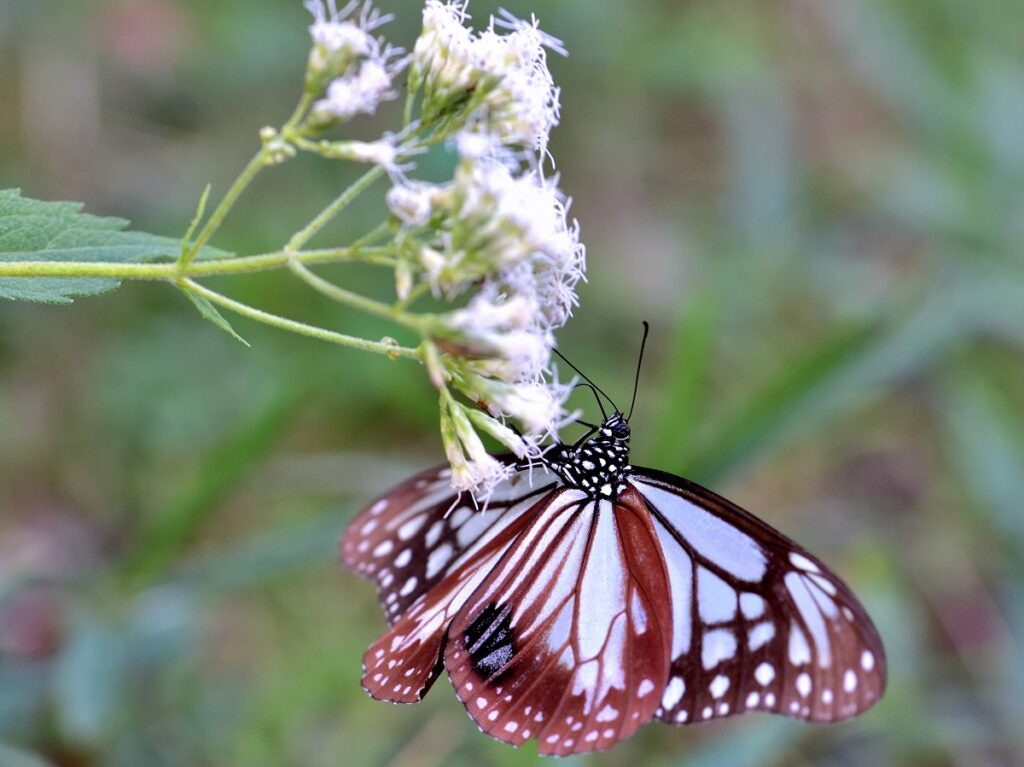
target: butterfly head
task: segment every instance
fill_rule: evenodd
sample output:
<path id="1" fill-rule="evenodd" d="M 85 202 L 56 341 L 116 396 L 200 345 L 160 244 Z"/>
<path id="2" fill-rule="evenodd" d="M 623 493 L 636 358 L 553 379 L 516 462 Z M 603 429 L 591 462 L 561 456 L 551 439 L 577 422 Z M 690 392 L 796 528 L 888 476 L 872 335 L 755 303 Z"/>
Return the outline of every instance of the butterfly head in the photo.
<path id="1" fill-rule="evenodd" d="M 600 432 L 601 438 L 628 445 L 630 434 L 630 427 L 628 421 L 624 415 L 619 412 L 615 412 L 604 420 L 600 426 Z"/>

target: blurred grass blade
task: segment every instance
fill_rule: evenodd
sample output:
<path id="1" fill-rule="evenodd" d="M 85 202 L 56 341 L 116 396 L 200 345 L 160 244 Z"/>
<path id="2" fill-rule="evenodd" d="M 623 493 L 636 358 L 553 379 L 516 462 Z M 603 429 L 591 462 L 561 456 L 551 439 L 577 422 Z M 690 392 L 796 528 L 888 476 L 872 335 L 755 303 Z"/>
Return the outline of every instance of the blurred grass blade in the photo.
<path id="1" fill-rule="evenodd" d="M 768 444 L 782 439 L 815 420 L 824 417 L 824 411 L 840 407 L 836 397 L 851 369 L 866 353 L 878 332 L 878 325 L 858 325 L 842 328 L 833 332 L 801 358 L 786 366 L 782 372 L 759 391 L 697 453 L 689 470 L 704 482 L 716 478 L 765 449 Z"/>
<path id="2" fill-rule="evenodd" d="M 178 499 L 158 515 L 150 528 L 143 532 L 138 550 L 126 569 L 131 576 L 146 581 L 159 576 L 174 562 L 182 548 L 188 545 L 221 501 L 266 459 L 305 396 L 305 387 L 296 385 L 280 394 L 254 417 L 225 438 L 218 447 L 212 449 L 205 455 L 197 476 L 183 489 Z"/>
<path id="3" fill-rule="evenodd" d="M 860 80 L 884 100 L 887 107 L 913 127 L 931 133 L 949 130 L 955 113 L 948 108 L 955 100 L 950 81 L 942 77 L 941 70 L 933 59 L 935 47 L 925 45 L 921 35 L 916 35 L 912 21 L 908 22 L 900 11 L 881 3 L 858 0 L 854 2 L 821 4 L 818 8 L 837 45 L 837 51 L 845 56 L 860 75 Z"/>
<path id="4" fill-rule="evenodd" d="M 765 384 L 702 444 L 691 470 L 696 480 L 711 481 L 799 435 L 809 433 L 884 393 L 898 378 L 924 370 L 956 345 L 983 332 L 1000 334 L 1017 343 L 1024 343 L 1024 284 L 1004 275 L 980 277 L 958 273 L 945 280 L 911 311 L 879 313 L 874 321 L 835 330 L 800 358 L 784 366 L 781 372 Z"/>
<path id="5" fill-rule="evenodd" d="M 672 351 L 667 371 L 662 382 L 660 401 L 656 402 L 658 417 L 653 425 L 653 452 L 663 460 L 671 456 L 671 461 L 683 470 L 688 466 L 691 450 L 696 438 L 696 429 L 701 420 L 699 414 L 710 393 L 707 385 L 717 327 L 716 301 L 703 292 L 700 297 L 687 304 L 683 315 L 677 324 Z"/>
<path id="6" fill-rule="evenodd" d="M 1018 406 L 995 386 L 996 371 L 988 369 L 979 360 L 971 359 L 964 362 L 949 379 L 941 409 L 948 437 L 946 441 L 953 464 L 960 469 L 957 473 L 970 496 L 986 510 L 991 520 L 1003 535 L 1011 536 L 1020 551 L 1024 552 L 1024 515 L 1020 514 L 1024 490 L 1024 419 Z"/>

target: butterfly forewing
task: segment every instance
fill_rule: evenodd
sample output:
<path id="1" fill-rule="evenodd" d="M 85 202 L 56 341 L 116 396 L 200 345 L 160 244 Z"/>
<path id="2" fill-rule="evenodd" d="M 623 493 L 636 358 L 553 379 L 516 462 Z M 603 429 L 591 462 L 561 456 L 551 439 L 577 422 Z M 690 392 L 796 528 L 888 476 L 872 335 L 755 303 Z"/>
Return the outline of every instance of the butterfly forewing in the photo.
<path id="1" fill-rule="evenodd" d="M 350 523 L 342 540 L 342 560 L 346 566 L 376 583 L 381 604 L 390 623 L 394 623 L 419 597 L 432 589 L 473 549 L 511 523 L 554 487 L 550 473 L 542 467 L 520 471 L 498 487 L 485 511 L 479 510 L 468 493 L 460 497 L 452 490 L 450 469 L 443 465 L 423 472 L 399 485 L 370 504 Z M 511 463 L 512 457 L 502 456 Z"/>
<path id="2" fill-rule="evenodd" d="M 616 502 L 590 500 L 583 492 L 569 489 L 533 517 L 530 524 L 457 615 L 450 628 L 445 663 L 457 693 L 478 725 L 490 735 L 515 745 L 536 737 L 541 754 L 563 755 L 605 748 L 635 731 L 653 715 L 665 685 L 670 658 L 668 580 L 648 513 L 638 495 L 626 493 Z"/>
<path id="3" fill-rule="evenodd" d="M 674 476 L 639 468 L 629 482 L 647 501 L 669 574 L 672 607 L 672 667 L 657 716 L 667 722 L 680 724 L 757 710 L 771 711 L 814 721 L 838 721 L 859 713 L 877 701 L 885 687 L 885 662 L 882 644 L 868 616 L 846 585 L 810 554 L 750 514 L 704 488 Z"/>

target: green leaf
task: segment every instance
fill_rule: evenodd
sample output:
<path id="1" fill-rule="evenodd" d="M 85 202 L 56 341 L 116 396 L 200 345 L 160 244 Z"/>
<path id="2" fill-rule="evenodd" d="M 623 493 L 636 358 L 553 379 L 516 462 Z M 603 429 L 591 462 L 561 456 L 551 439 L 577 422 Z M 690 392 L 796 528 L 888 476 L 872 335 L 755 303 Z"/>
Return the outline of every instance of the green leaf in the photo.
<path id="1" fill-rule="evenodd" d="M 226 332 L 246 347 L 252 346 L 246 340 L 237 333 L 231 325 L 211 302 L 203 296 L 196 293 L 186 288 L 182 288 L 182 291 L 196 307 L 201 315 L 212 323 Z"/>
<path id="2" fill-rule="evenodd" d="M 17 189 L 0 190 L 0 264 L 17 262 L 138 263 L 164 258 L 175 259 L 181 250 L 181 240 L 126 229 L 128 222 L 121 218 L 99 217 L 81 212 L 81 204 L 69 202 L 46 202 L 23 197 Z M 62 304 L 70 303 L 74 296 L 96 295 L 115 289 L 120 283 L 119 279 L 67 277 L 0 277 L 0 298 Z M 211 249 L 205 256 L 219 254 Z"/>

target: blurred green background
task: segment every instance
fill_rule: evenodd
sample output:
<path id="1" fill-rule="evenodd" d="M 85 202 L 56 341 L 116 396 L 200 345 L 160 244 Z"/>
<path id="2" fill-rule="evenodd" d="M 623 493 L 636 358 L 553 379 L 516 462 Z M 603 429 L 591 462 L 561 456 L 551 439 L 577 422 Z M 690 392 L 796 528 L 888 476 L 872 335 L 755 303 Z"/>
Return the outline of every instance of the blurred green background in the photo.
<path id="1" fill-rule="evenodd" d="M 1024 5 L 1014 0 L 641 0 L 562 0 L 548 4 L 506 3 L 516 13 L 540 12 L 545 30 L 565 40 L 572 56 L 551 61 L 562 90 L 563 120 L 551 146 L 590 253 L 578 315 L 560 335 L 561 347 L 611 394 L 627 399 L 642 318 L 654 324 L 634 425 L 634 462 L 680 472 L 729 495 L 828 560 L 862 596 L 887 642 L 892 681 L 883 702 L 855 722 L 813 727 L 759 714 L 686 729 L 653 726 L 608 753 L 562 762 L 575 765 L 889 765 L 990 767 L 1024 764 L 1024 257 Z M 336 540 L 345 523 L 368 499 L 402 476 L 441 460 L 434 396 L 421 370 L 237 321 L 251 351 L 200 319 L 185 299 L 161 285 L 127 284 L 114 294 L 61 307 L 0 305 L 0 765 L 6 767 L 527 765 L 538 761 L 533 746 L 516 751 L 477 733 L 443 680 L 420 706 L 397 708 L 369 700 L 359 687 L 360 655 L 384 625 L 371 588 L 336 564 Z M 178 236 L 207 180 L 222 192 L 254 149 L 256 130 L 287 117 L 303 73 L 308 17 L 296 0 L 0 0 L 0 183 L 44 199 L 82 199 L 91 213 L 126 216 L 139 228 Z M 351 179 L 349 169 L 302 159 L 262 175 L 216 243 L 241 254 L 275 249 Z M 234 296 L 275 311 L 373 338 L 396 330 L 319 300 L 295 280 L 278 273 L 213 283 Z M 339 242 L 377 221 L 382 187 L 324 239 Z M 391 2 L 390 40 L 409 46 L 418 28 L 419 4 Z M 329 276 L 384 298 L 391 296 L 388 275 L 343 266 Z M 384 118 L 354 127 L 368 138 L 397 123 Z M 497 5 L 473 2 L 478 20 Z"/>

